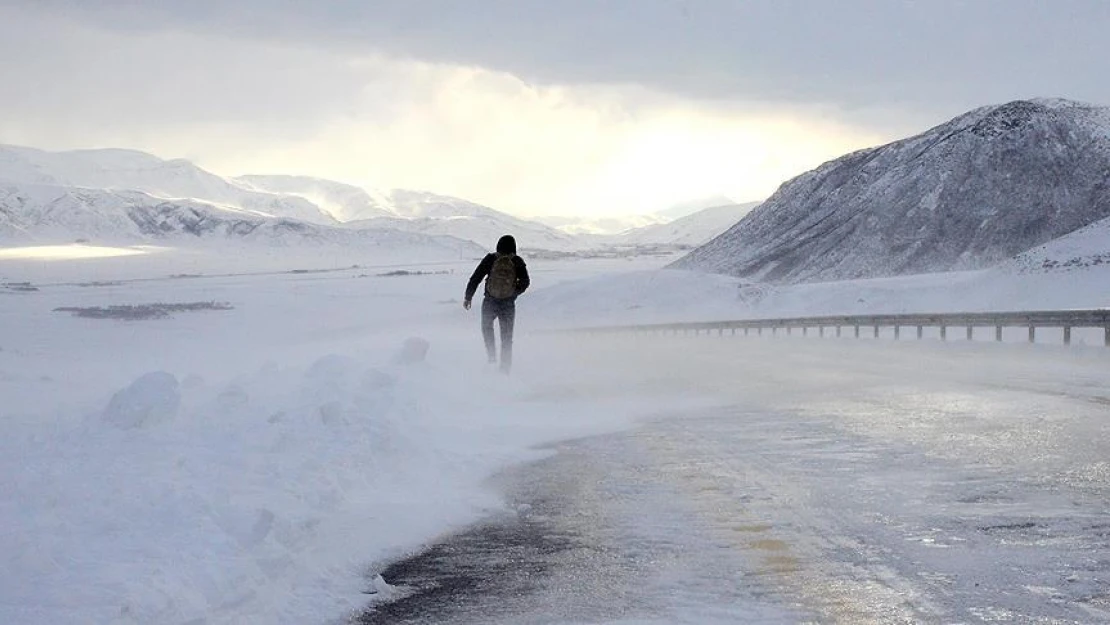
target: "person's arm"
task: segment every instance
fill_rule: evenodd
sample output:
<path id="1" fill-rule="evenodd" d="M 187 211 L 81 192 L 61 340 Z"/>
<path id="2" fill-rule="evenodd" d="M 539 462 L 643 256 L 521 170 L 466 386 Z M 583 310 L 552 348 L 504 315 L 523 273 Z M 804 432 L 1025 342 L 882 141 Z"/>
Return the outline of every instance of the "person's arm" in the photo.
<path id="1" fill-rule="evenodd" d="M 517 275 L 517 295 L 524 293 L 530 285 L 530 279 L 525 261 L 520 256 L 515 257 L 518 262 L 516 263 Z"/>
<path id="2" fill-rule="evenodd" d="M 482 280 L 487 276 L 493 264 L 494 254 L 489 254 L 479 263 L 468 282 L 465 293 L 464 300 L 464 306 L 468 309 L 475 293 Z"/>

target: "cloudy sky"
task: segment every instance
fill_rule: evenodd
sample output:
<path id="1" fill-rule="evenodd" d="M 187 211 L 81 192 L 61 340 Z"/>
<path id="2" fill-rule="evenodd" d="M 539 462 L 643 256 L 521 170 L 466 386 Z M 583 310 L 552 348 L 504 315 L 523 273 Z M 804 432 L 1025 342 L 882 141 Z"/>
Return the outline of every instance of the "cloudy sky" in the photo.
<path id="1" fill-rule="evenodd" d="M 1023 97 L 1054 96 L 1110 105 L 1110 2 L 1101 0 L 453 0 L 0 0 L 0 142 L 48 148 L 133 147 L 168 157 L 187 157 L 220 174 L 285 173 L 326 177 L 367 186 L 412 188 L 456 195 L 521 215 L 608 215 L 647 212 L 690 199 L 723 193 L 740 201 L 760 199 L 794 175 L 845 152 L 915 133 L 974 107 Z"/>

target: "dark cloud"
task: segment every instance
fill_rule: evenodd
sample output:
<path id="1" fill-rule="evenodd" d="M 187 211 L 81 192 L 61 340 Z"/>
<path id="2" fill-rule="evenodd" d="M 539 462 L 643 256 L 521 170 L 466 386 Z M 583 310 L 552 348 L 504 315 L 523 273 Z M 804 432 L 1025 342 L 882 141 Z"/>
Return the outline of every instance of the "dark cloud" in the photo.
<path id="1" fill-rule="evenodd" d="M 375 52 L 430 61 L 472 64 L 510 72 L 536 83 L 634 83 L 692 98 L 829 104 L 846 110 L 895 107 L 954 113 L 972 106 L 1021 97 L 1056 96 L 1110 103 L 1110 84 L 1105 79 L 1106 59 L 1110 57 L 1110 3 L 1100 0 L 844 0 L 829 2 L 805 0 L 495 0 L 472 2 L 452 0 L 320 0 L 172 1 L 102 0 L 94 6 L 74 0 L 37 0 L 26 5 L 120 29 L 177 29 Z"/>

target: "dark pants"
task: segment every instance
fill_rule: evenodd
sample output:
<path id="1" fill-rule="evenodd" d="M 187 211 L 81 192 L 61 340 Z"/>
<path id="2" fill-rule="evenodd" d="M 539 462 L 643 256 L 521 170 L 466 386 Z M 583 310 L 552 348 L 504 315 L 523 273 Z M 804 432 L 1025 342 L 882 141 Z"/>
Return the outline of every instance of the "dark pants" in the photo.
<path id="1" fill-rule="evenodd" d="M 496 348 L 494 330 L 494 320 L 499 319 L 501 343 L 500 366 L 503 371 L 509 371 L 512 364 L 512 350 L 515 315 L 515 300 L 511 299 L 502 300 L 486 296 L 483 300 L 482 306 L 481 325 L 488 357 L 491 363 L 497 362 Z"/>

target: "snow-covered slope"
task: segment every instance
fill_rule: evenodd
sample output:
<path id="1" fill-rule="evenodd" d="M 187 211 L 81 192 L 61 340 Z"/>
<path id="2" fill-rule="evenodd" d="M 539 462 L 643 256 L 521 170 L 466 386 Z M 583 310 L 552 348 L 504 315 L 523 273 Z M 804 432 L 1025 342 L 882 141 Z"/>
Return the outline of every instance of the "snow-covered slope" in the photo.
<path id="1" fill-rule="evenodd" d="M 393 190 L 386 196 L 394 216 L 348 222 L 346 227 L 361 229 L 385 228 L 432 235 L 451 235 L 471 241 L 483 247 L 492 248 L 501 235 L 514 234 L 521 249 L 570 250 L 579 249 L 583 243 L 574 237 L 539 223 L 521 219 L 466 200 L 424 192 L 404 190 Z"/>
<path id="2" fill-rule="evenodd" d="M 556 250 L 577 249 L 582 244 L 572 236 L 536 222 L 523 220 L 467 200 L 425 192 L 399 189 L 386 191 L 364 188 L 323 179 L 297 176 L 252 176 L 240 176 L 237 181 L 256 189 L 293 195 L 313 202 L 348 227 L 360 229 L 385 228 L 416 233 L 453 236 L 468 240 L 484 247 L 491 247 L 503 234 L 514 234 L 520 239 L 522 247 Z"/>
<path id="3" fill-rule="evenodd" d="M 311 202 L 299 196 L 256 191 L 209 172 L 184 159 L 164 160 L 149 154 L 132 150 L 106 149 L 53 152 L 14 146 L 0 146 L 0 182 L 19 184 L 36 184 L 106 190 L 140 191 L 154 197 L 165 199 L 193 199 L 222 206 L 260 212 L 271 216 L 296 219 L 320 224 L 334 224 L 337 220 Z"/>
<path id="4" fill-rule="evenodd" d="M 1101 220 L 1065 236 L 1027 251 L 1001 265 L 1000 268 L 1023 273 L 1063 271 L 1105 265 L 1110 266 L 1110 218 Z"/>
<path id="5" fill-rule="evenodd" d="M 408 233 L 405 240 L 424 241 L 429 236 L 448 236 L 472 242 L 471 249 L 491 247 L 502 234 L 513 233 L 523 248 L 572 250 L 582 246 L 574 237 L 538 223 L 522 220 L 462 199 L 409 190 L 378 191 L 322 179 L 297 176 L 246 176 L 232 179 L 215 175 L 185 160 L 165 160 L 138 151 L 113 149 L 48 152 L 31 148 L 0 146 L 0 238 L 18 241 L 51 241 L 83 238 L 104 241 L 132 241 L 146 237 L 178 234 L 209 235 L 214 232 L 257 238 L 268 230 L 299 234 L 294 238 L 341 242 L 383 240 L 389 236 L 381 233 L 356 234 L 360 230 Z"/>
<path id="6" fill-rule="evenodd" d="M 642 241 L 633 236 L 631 241 L 603 241 L 603 243 L 628 244 L 639 243 L 689 245 L 692 239 L 700 239 L 694 232 L 703 227 L 697 223 L 703 221 L 707 231 L 717 230 L 704 239 L 693 241 L 696 246 L 719 234 L 735 223 L 747 212 L 759 203 L 738 203 L 725 196 L 718 195 L 680 203 L 653 213 L 608 216 L 602 217 L 578 216 L 550 216 L 534 218 L 539 222 L 570 234 L 603 237 L 620 237 L 638 230 L 644 236 Z M 727 207 L 744 206 L 732 220 L 732 210 Z M 672 230 L 664 226 L 681 223 Z M 676 240 L 668 238 L 667 233 L 674 233 Z M 718 216 L 722 227 L 717 228 Z M 694 221 L 684 221 L 692 217 Z"/>
<path id="7" fill-rule="evenodd" d="M 380 217 L 393 216 L 392 203 L 387 194 L 330 180 L 304 176 L 272 175 L 250 175 L 234 178 L 236 182 L 249 188 L 264 192 L 285 194 L 303 198 L 319 207 L 339 222 L 345 222 Z"/>
<path id="8" fill-rule="evenodd" d="M 667 223 L 669 219 L 656 215 L 648 214 L 646 215 L 623 215 L 607 217 L 567 216 L 549 216 L 534 218 L 539 222 L 569 234 L 577 236 L 615 236 L 630 230 L 658 224 Z"/>
<path id="9" fill-rule="evenodd" d="M 775 194 L 733 228 L 676 263 L 675 267 L 705 270 L 775 282 L 808 282 L 983 268 L 1110 216 L 1110 110 L 1065 100 L 1031 100 L 980 108 L 914 137 L 844 156 L 783 184 Z"/>
<path id="10" fill-rule="evenodd" d="M 703 210 L 715 207 L 738 204 L 735 200 L 723 195 L 714 195 L 677 203 L 656 212 L 653 215 L 664 221 L 671 221 L 692 215 Z"/>
<path id="11" fill-rule="evenodd" d="M 731 204 L 703 209 L 697 212 L 677 219 L 669 223 L 655 224 L 625 232 L 616 238 L 619 243 L 629 245 L 664 244 L 695 247 L 704 244 L 727 230 L 758 206 L 759 201 L 740 204 Z"/>
<path id="12" fill-rule="evenodd" d="M 195 200 L 167 200 L 137 191 L 115 191 L 46 185 L 15 185 L 0 182 L 0 241 L 12 243 L 51 243 L 87 240 L 102 243 L 130 244 L 144 242 L 167 242 L 179 245 L 197 242 L 221 244 L 261 243 L 270 246 L 332 246 L 383 251 L 393 249 L 423 250 L 437 257 L 469 258 L 482 254 L 483 248 L 458 238 L 380 229 L 362 231 L 273 217 L 255 212 L 219 206 Z"/>

